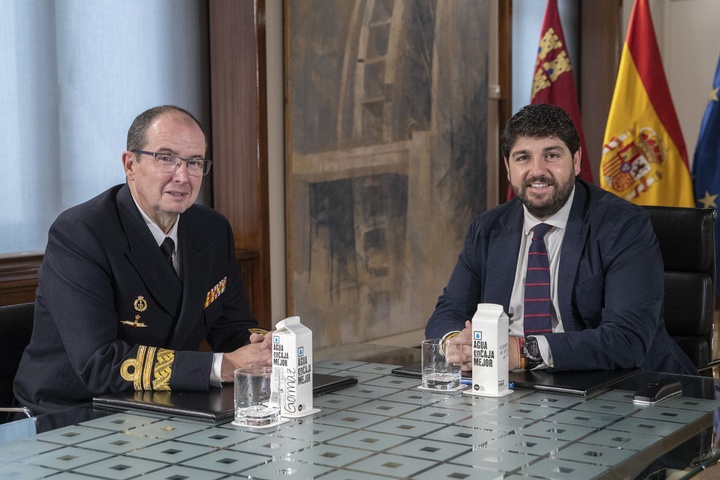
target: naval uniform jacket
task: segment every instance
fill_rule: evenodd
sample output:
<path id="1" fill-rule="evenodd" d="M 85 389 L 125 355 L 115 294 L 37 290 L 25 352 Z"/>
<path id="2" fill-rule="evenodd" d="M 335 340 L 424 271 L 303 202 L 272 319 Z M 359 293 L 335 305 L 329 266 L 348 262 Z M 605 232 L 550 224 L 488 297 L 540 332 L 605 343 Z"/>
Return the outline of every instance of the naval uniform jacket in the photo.
<path id="1" fill-rule="evenodd" d="M 162 253 L 140 213 L 126 185 L 118 185 L 92 199 L 61 214 L 51 227 L 44 259 L 39 274 L 32 338 L 22 357 L 14 385 L 14 392 L 20 403 L 39 413 L 90 400 L 97 395 L 128 390 L 208 390 L 213 352 L 198 352 L 201 342 L 206 339 L 214 352 L 229 352 L 249 342 L 249 329 L 258 325 L 249 308 L 236 261 L 233 236 L 229 223 L 221 214 L 201 205 L 193 205 L 180 216 L 178 231 L 182 281 Z"/>
<path id="2" fill-rule="evenodd" d="M 651 371 L 698 374 L 693 364 L 666 332 L 662 314 L 664 291 L 664 269 L 659 245 L 648 216 L 644 209 L 579 179 L 575 185 L 575 193 L 561 249 L 557 278 L 559 307 L 564 333 L 545 334 L 552 353 L 555 371 L 624 368 L 641 368 Z M 523 207 L 520 199 L 515 198 L 475 218 L 470 225 L 458 261 L 426 327 L 426 338 L 439 338 L 451 331 L 464 329 L 464 321 L 472 319 L 479 303 L 498 303 L 508 313 L 518 259 L 523 223 Z"/>

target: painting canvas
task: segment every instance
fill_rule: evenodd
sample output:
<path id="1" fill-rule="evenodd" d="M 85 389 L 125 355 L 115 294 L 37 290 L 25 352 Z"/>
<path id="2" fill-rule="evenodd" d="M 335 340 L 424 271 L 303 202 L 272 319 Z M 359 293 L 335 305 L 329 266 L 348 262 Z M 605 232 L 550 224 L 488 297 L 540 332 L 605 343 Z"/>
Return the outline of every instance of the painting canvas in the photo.
<path id="1" fill-rule="evenodd" d="M 286 176 L 286 200 L 288 311 L 313 330 L 315 346 L 371 340 L 423 328 L 455 264 L 469 221 L 486 208 L 487 78 L 489 3 L 472 0 L 294 0 L 285 2 Z"/>

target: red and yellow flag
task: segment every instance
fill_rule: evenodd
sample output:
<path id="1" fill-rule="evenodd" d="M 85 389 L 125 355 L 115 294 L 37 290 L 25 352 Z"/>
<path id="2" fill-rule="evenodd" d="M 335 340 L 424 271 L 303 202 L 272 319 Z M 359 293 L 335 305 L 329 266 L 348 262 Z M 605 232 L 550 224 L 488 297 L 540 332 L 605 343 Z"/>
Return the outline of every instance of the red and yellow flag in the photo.
<path id="1" fill-rule="evenodd" d="M 560 107 L 567 113 L 573 122 L 579 136 L 582 152 L 580 177 L 592 184 L 593 180 L 592 169 L 589 162 L 581 120 L 577 97 L 577 93 L 571 63 L 563 33 L 556 0 L 548 0 L 542 27 L 533 78 L 531 96 L 531 104 L 547 104 Z M 514 193 L 509 186 L 507 200 L 513 199 Z"/>
<path id="2" fill-rule="evenodd" d="M 566 111 L 578 131 L 582 153 L 580 177 L 588 182 L 593 183 L 592 170 L 589 161 L 578 103 L 575 82 L 571 63 L 563 33 L 556 0 L 548 0 L 542 28 L 532 85 L 531 104 L 548 104 L 557 106 Z"/>
<path id="3" fill-rule="evenodd" d="M 636 0 L 632 11 L 627 35 L 622 54 L 615 88 L 606 126 L 600 169 L 602 187 L 634 203 L 642 205 L 694 206 L 693 189 L 689 171 L 686 147 L 671 98 L 655 36 L 648 0 Z"/>

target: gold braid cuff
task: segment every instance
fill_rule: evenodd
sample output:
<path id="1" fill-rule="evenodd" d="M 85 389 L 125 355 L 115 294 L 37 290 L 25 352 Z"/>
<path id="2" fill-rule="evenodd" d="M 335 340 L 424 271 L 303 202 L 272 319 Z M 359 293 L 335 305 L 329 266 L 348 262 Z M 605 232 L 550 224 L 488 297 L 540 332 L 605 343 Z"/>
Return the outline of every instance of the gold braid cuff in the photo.
<path id="1" fill-rule="evenodd" d="M 154 372 L 153 390 L 170 390 L 169 384 L 172 373 L 172 368 L 174 361 L 174 351 L 167 349 L 159 349 L 157 354 Z"/>
<path id="2" fill-rule="evenodd" d="M 125 381 L 132 382 L 134 390 L 138 391 L 163 390 L 170 390 L 169 384 L 172 373 L 172 368 L 174 361 L 174 350 L 165 349 L 153 347 L 148 347 L 141 345 L 138 349 L 137 357 L 128 359 L 123 362 L 120 368 L 120 372 L 121 376 Z"/>

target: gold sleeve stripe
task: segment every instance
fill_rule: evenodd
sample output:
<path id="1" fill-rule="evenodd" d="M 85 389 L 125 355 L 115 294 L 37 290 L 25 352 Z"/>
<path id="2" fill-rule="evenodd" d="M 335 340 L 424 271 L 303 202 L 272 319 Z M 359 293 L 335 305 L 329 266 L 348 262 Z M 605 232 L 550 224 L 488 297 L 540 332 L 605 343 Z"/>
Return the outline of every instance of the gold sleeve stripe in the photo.
<path id="1" fill-rule="evenodd" d="M 120 368 L 120 375 L 126 381 L 133 382 L 133 387 L 135 391 L 166 390 L 170 390 L 169 384 L 172 373 L 172 366 L 174 362 L 174 350 L 151 347 L 140 345 L 138 349 L 137 357 L 128 359 L 123 362 Z"/>
<path id="2" fill-rule="evenodd" d="M 153 359 L 155 355 L 156 347 L 149 347 L 144 361 L 143 370 L 143 374 L 142 381 L 144 390 L 148 391 L 152 390 L 151 378 L 152 378 Z"/>
<path id="3" fill-rule="evenodd" d="M 159 349 L 157 355 L 154 372 L 153 390 L 170 390 L 169 384 L 172 373 L 172 366 L 174 362 L 174 351 L 167 349 Z"/>
<path id="4" fill-rule="evenodd" d="M 134 390 L 142 390 L 142 385 L 140 379 L 141 378 L 142 366 L 145 356 L 146 347 L 141 345 L 138 349 L 138 354 L 137 358 L 128 359 L 123 362 L 120 369 L 121 376 L 124 380 L 133 382 Z"/>

